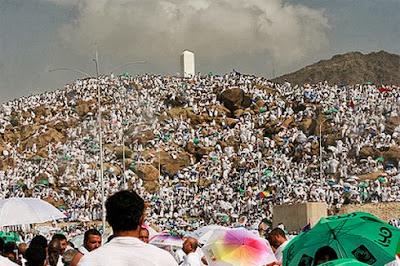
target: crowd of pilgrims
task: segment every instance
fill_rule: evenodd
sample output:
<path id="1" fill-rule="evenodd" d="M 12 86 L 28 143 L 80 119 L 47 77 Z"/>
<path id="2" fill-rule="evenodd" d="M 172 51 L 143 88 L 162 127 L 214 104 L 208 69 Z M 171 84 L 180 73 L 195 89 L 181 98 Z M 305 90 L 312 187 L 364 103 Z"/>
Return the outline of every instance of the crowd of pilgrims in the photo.
<path id="1" fill-rule="evenodd" d="M 9 162 L 0 172 L 1 188 L 0 197 L 24 197 L 28 190 L 30 196 L 63 203 L 62 209 L 70 221 L 101 220 L 101 195 L 99 173 L 99 125 L 97 109 L 97 91 L 101 94 L 102 127 L 105 169 L 104 173 L 105 197 L 126 187 L 137 191 L 149 205 L 149 221 L 163 230 L 198 227 L 204 224 L 258 224 L 261 219 L 273 219 L 272 205 L 277 204 L 312 202 L 326 202 L 329 212 L 340 209 L 343 204 L 375 202 L 400 202 L 400 182 L 399 161 L 388 162 L 372 156 L 361 157 L 360 152 L 364 147 L 383 151 L 400 145 L 400 125 L 388 129 L 387 122 L 400 117 L 400 88 L 395 86 L 379 86 L 371 84 L 345 85 L 329 85 L 325 82 L 295 86 L 289 83 L 275 84 L 264 78 L 233 72 L 223 75 L 196 75 L 189 79 L 177 76 L 141 75 L 109 75 L 78 80 L 62 89 L 19 98 L 2 104 L 0 108 L 0 139 L 2 143 L 1 161 Z M 195 147 L 214 147 L 211 152 L 201 158 L 190 156 L 190 164 L 173 174 L 161 169 L 158 180 L 160 189 L 153 194 L 145 190 L 144 181 L 135 174 L 134 165 L 152 164 L 160 151 L 166 151 L 175 159 L 191 141 Z M 48 130 L 50 122 L 77 120 L 77 125 L 66 128 L 67 141 L 46 143 L 47 157 L 38 158 L 38 143 L 24 146 L 22 141 L 8 142 L 4 140 L 5 133 L 36 122 L 34 109 L 41 106 L 50 110 L 48 115 L 40 117 L 41 123 L 31 138 L 39 136 Z M 235 117 L 221 111 L 221 102 L 215 90 L 223 91 L 239 88 L 251 96 L 251 106 Z M 328 127 L 330 132 L 323 130 L 322 140 L 317 128 L 315 134 L 305 132 L 299 127 L 286 127 L 283 123 L 292 117 L 299 123 L 309 118 Z M 195 124 L 190 118 L 168 115 L 173 107 L 172 101 L 179 99 L 183 102 L 181 108 L 208 118 L 210 122 Z M 108 145 L 122 146 L 123 139 L 125 144 L 135 155 L 123 171 L 123 162 Z M 84 116 L 79 116 L 75 108 L 82 101 L 91 102 L 90 111 Z M 134 138 L 149 130 L 156 136 L 142 145 Z M 279 130 L 276 134 L 265 134 L 264 125 L 274 121 Z M 334 145 L 326 145 L 326 135 L 333 132 L 339 136 Z M 360 180 L 359 176 L 380 171 L 379 179 Z M 231 139 L 245 145 L 220 145 Z M 29 116 L 17 116 L 18 125 L 13 125 L 14 115 L 29 112 Z M 301 150 L 302 157 L 295 160 L 292 154 Z M 261 100 L 265 103 L 261 111 L 255 103 Z M 312 150 L 320 145 L 323 150 L 312 155 Z M 155 150 L 150 156 L 142 156 L 147 149 Z M 295 109 L 298 105 L 306 106 L 301 110 Z M 45 176 L 45 182 L 37 182 Z M 321 113 L 326 114 L 321 122 Z M 72 188 L 78 187 L 81 193 Z M 266 87 L 272 88 L 272 94 Z"/>

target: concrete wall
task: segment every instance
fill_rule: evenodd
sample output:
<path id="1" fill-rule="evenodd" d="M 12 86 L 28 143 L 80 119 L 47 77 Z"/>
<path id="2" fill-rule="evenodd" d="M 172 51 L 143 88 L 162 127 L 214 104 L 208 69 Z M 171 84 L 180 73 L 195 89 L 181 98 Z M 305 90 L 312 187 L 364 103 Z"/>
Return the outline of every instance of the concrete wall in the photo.
<path id="1" fill-rule="evenodd" d="M 388 223 L 391 219 L 400 217 L 400 202 L 383 202 L 381 203 L 358 204 L 346 205 L 342 205 L 342 206 L 338 214 L 348 213 L 357 211 L 370 213 L 382 220 Z"/>
<path id="2" fill-rule="evenodd" d="M 274 229 L 279 223 L 284 223 L 286 231 L 298 230 L 304 227 L 309 223 L 313 226 L 319 221 L 321 217 L 327 217 L 327 207 L 326 203 L 314 202 L 309 203 L 294 204 L 282 205 L 277 205 L 273 207 L 273 225 Z"/>

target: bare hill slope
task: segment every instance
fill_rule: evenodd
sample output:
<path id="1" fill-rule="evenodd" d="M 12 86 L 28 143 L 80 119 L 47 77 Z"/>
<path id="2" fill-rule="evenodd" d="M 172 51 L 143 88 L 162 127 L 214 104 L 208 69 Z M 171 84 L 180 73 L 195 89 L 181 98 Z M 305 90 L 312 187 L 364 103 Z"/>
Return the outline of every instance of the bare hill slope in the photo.
<path id="1" fill-rule="evenodd" d="M 400 56 L 383 51 L 366 54 L 363 54 L 359 52 L 352 52 L 340 55 L 336 55 L 328 60 L 322 60 L 312 65 L 303 68 L 295 72 L 273 79 L 273 82 L 282 83 L 286 80 L 293 84 L 301 85 L 307 83 L 315 83 L 327 81 L 330 84 L 362 84 L 366 82 L 371 82 L 378 85 L 382 84 L 387 85 L 393 84 L 398 86 L 400 83 Z"/>

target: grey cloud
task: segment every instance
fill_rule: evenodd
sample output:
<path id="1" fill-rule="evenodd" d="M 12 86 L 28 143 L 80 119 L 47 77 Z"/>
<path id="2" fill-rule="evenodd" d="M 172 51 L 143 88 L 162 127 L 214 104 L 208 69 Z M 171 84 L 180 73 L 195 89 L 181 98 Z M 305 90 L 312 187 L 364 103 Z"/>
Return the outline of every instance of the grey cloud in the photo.
<path id="1" fill-rule="evenodd" d="M 86 0 L 80 1 L 50 0 L 55 3 L 79 5 L 79 15 L 73 22 L 63 25 L 59 32 L 60 39 L 67 45 L 71 47 L 78 53 L 86 54 L 92 47 L 94 40 L 100 44 L 103 56 L 112 56 L 116 58 L 136 57 L 149 58 L 153 61 L 168 62 L 186 48 L 195 51 L 196 56 L 211 59 L 217 57 L 234 55 L 243 51 L 250 56 L 259 53 L 267 53 L 273 56 L 275 61 L 284 64 L 298 60 L 327 44 L 327 34 L 330 29 L 328 20 L 323 10 L 315 9 L 300 5 L 288 4 L 278 0 L 271 0 L 267 1 L 255 0 L 244 1 L 238 0 L 222 0 L 218 1 L 196 0 L 159 1 L 155 0 L 139 1 L 117 0 L 110 1 L 104 0 Z"/>

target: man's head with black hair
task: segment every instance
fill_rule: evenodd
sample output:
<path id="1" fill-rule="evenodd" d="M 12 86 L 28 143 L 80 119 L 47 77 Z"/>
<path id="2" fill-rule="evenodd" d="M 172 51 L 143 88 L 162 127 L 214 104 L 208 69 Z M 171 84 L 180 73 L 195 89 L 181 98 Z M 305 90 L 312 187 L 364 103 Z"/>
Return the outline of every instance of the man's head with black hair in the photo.
<path id="1" fill-rule="evenodd" d="M 285 233 L 281 228 L 275 228 L 268 234 L 267 239 L 269 241 L 270 245 L 274 247 L 274 248 L 278 248 L 280 245 L 286 241 L 287 241 Z"/>
<path id="2" fill-rule="evenodd" d="M 17 251 L 17 246 L 15 242 L 8 242 L 4 244 L 3 251 L 3 255 L 4 257 L 8 257 L 11 261 L 15 262 L 17 258 L 16 249 Z"/>
<path id="3" fill-rule="evenodd" d="M 314 265 L 318 265 L 323 263 L 326 262 L 337 259 L 338 257 L 336 252 L 332 247 L 328 246 L 323 246 L 316 251 L 314 258 Z"/>
<path id="4" fill-rule="evenodd" d="M 55 234 L 54 236 L 53 234 L 52 241 L 57 239 L 58 240 L 60 241 L 62 249 L 62 255 L 66 249 L 68 245 L 68 242 L 66 236 L 62 234 Z"/>
<path id="5" fill-rule="evenodd" d="M 84 239 L 83 244 L 85 248 L 89 251 L 96 249 L 102 245 L 102 237 L 100 233 L 97 229 L 90 229 L 86 231 L 84 235 Z"/>
<path id="6" fill-rule="evenodd" d="M 29 266 L 43 266 L 46 258 L 46 253 L 45 248 L 44 248 L 41 246 L 30 246 L 26 251 L 25 256 Z"/>
<path id="7" fill-rule="evenodd" d="M 93 229 L 90 229 L 86 231 L 85 232 L 84 237 L 84 241 L 87 241 L 88 240 L 90 235 L 94 235 L 101 236 L 101 234 L 97 229 L 91 228 Z"/>
<path id="8" fill-rule="evenodd" d="M 143 221 L 144 217 L 143 214 L 145 206 L 143 200 L 136 192 L 132 191 L 122 190 L 109 197 L 106 203 L 107 216 L 107 220 L 113 229 L 114 233 L 124 231 L 130 231 L 138 229 Z"/>
<path id="9" fill-rule="evenodd" d="M 38 235 L 36 236 L 32 239 L 30 243 L 30 247 L 34 246 L 38 246 L 44 248 L 44 249 L 48 247 L 48 245 L 47 241 L 45 237 L 41 235 Z"/>

